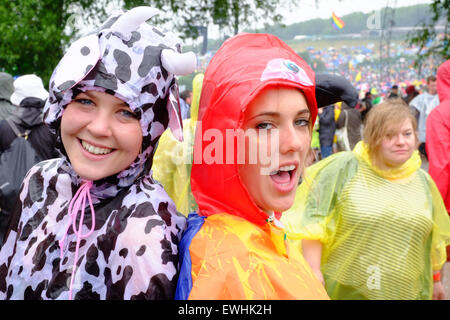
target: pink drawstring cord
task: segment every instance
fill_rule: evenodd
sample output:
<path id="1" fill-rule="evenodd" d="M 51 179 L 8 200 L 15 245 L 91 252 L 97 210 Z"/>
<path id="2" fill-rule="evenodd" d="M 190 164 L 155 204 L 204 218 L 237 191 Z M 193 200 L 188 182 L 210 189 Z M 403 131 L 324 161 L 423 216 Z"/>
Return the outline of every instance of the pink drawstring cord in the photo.
<path id="1" fill-rule="evenodd" d="M 60 253 L 60 257 L 62 261 L 64 249 L 64 243 L 69 229 L 71 225 L 75 234 L 77 237 L 75 255 L 72 272 L 70 285 L 69 296 L 69 300 L 72 300 L 72 293 L 74 277 L 78 258 L 78 254 L 80 242 L 82 238 L 86 238 L 90 236 L 93 232 L 95 228 L 95 213 L 92 202 L 90 192 L 93 182 L 88 180 L 83 180 L 81 185 L 70 202 L 68 209 L 69 218 L 69 222 L 67 226 L 63 238 L 59 241 Z M 89 203 L 92 215 L 91 230 L 86 234 L 82 234 L 82 229 L 85 209 L 86 197 L 88 198 Z M 78 229 L 78 231 L 76 227 L 76 218 L 81 205 L 81 214 Z"/>

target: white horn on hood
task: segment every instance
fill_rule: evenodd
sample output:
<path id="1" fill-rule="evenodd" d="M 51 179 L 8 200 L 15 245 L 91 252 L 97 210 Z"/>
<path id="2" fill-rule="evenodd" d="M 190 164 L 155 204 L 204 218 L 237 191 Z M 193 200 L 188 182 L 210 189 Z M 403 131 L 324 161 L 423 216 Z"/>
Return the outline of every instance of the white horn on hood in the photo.
<path id="1" fill-rule="evenodd" d="M 155 15 L 160 13 L 161 11 L 158 9 L 146 6 L 139 6 L 141 7 L 136 7 L 128 11 L 121 15 L 115 23 L 111 26 L 111 30 L 125 35 L 129 34 L 134 31 L 143 23 Z"/>
<path id="2" fill-rule="evenodd" d="M 196 56 L 194 52 L 179 53 L 173 50 L 169 49 L 163 49 L 161 52 L 161 63 L 164 68 L 168 71 L 176 75 L 186 75 L 191 73 L 195 70 L 197 63 Z"/>

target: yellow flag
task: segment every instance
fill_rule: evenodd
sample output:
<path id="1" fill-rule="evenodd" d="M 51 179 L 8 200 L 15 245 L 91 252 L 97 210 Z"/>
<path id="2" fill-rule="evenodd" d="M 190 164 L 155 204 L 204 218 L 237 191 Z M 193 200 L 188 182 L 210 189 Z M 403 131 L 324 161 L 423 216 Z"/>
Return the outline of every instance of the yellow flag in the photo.
<path id="1" fill-rule="evenodd" d="M 362 76 L 361 75 L 361 71 L 359 72 L 358 73 L 355 78 L 356 83 L 357 82 L 361 80 Z"/>

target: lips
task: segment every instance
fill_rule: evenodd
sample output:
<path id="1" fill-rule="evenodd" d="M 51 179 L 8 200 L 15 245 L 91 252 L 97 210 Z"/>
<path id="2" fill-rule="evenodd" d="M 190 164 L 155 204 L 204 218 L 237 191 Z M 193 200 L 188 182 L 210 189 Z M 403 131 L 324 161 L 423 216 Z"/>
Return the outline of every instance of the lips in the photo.
<path id="1" fill-rule="evenodd" d="M 395 150 L 394 153 L 403 153 L 401 154 L 409 152 L 409 150 Z"/>
<path id="2" fill-rule="evenodd" d="M 289 184 L 292 174 L 292 172 L 296 169 L 296 165 L 289 165 L 287 166 L 283 166 L 278 169 L 280 170 L 272 171 L 270 175 L 273 180 L 277 183 L 282 185 L 286 185 Z"/>
<path id="3" fill-rule="evenodd" d="M 105 148 L 95 146 L 83 140 L 81 140 L 81 143 L 84 149 L 91 153 L 98 155 L 108 154 L 112 152 L 114 150 L 109 148 L 103 147 Z"/>
<path id="4" fill-rule="evenodd" d="M 293 188 L 295 188 L 298 182 L 296 178 L 297 164 L 290 164 L 288 165 L 283 165 L 277 170 L 272 171 L 270 175 L 271 180 L 278 191 L 284 193 L 292 191 Z"/>
<path id="5" fill-rule="evenodd" d="M 90 160 L 95 160 L 95 161 L 104 159 L 108 157 L 116 151 L 117 149 L 110 148 L 80 139 L 78 139 L 79 144 L 81 148 L 83 154 Z"/>

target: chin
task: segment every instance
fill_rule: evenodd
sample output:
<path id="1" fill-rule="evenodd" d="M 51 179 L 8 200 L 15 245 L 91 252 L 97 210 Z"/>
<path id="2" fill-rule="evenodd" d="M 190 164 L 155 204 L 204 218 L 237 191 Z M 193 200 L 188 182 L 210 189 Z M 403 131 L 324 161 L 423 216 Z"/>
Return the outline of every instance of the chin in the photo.
<path id="1" fill-rule="evenodd" d="M 98 171 L 94 172 L 93 172 L 90 170 L 84 170 L 74 167 L 74 171 L 83 179 L 86 180 L 90 180 L 95 181 L 99 180 L 108 176 L 107 173 L 99 173 Z"/>
<path id="2" fill-rule="evenodd" d="M 294 202 L 294 198 L 290 199 L 286 199 L 283 201 L 277 201 L 276 203 L 272 203 L 271 206 L 272 209 L 270 209 L 271 211 L 278 212 L 284 212 L 290 209 L 292 206 Z"/>

